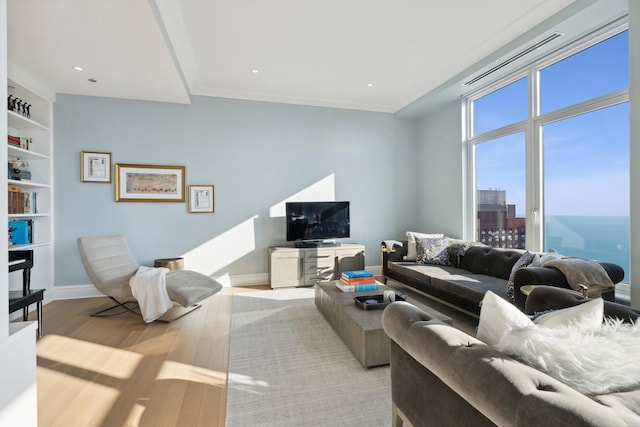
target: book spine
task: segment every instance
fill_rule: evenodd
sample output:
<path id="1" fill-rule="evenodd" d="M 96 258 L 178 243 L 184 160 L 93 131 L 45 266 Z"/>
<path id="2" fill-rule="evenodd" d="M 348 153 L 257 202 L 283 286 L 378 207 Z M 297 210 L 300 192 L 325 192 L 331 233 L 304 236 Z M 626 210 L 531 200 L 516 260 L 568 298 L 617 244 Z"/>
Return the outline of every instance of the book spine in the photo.
<path id="1" fill-rule="evenodd" d="M 347 278 L 347 279 L 358 278 L 369 277 L 373 277 L 373 273 L 370 272 L 366 270 L 358 270 L 354 271 L 347 271 L 343 272 L 341 276 Z"/>
<path id="2" fill-rule="evenodd" d="M 346 285 L 370 284 L 375 283 L 375 278 L 373 277 L 361 278 L 347 279 L 343 277 L 341 277 L 341 281 Z"/>
<path id="3" fill-rule="evenodd" d="M 341 283 L 337 283 L 336 286 L 344 292 L 354 292 L 369 291 L 378 289 L 378 287 L 377 283 L 371 284 L 357 285 L 351 286 L 345 285 Z"/>

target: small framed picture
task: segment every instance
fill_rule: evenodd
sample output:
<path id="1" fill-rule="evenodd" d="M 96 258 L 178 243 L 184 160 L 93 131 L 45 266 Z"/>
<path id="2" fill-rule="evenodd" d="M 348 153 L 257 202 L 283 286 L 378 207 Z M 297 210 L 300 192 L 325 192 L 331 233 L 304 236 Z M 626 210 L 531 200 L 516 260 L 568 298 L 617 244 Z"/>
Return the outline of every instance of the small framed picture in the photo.
<path id="1" fill-rule="evenodd" d="M 214 213 L 214 185 L 189 185 L 189 213 Z"/>
<path id="2" fill-rule="evenodd" d="M 103 152 L 97 152 L 81 151 L 81 182 L 104 183 L 111 183 L 111 153 Z"/>

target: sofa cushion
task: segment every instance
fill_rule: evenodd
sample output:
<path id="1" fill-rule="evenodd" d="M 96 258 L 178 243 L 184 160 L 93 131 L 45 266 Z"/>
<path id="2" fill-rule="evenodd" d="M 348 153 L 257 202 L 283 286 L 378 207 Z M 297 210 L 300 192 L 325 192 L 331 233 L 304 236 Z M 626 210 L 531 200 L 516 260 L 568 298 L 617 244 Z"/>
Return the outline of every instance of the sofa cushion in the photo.
<path id="1" fill-rule="evenodd" d="M 502 291 L 506 285 L 506 280 L 490 276 L 479 274 L 473 274 L 461 269 L 459 272 L 451 271 L 449 275 L 438 274 L 431 276 L 431 287 L 472 302 L 478 307 L 487 291 L 492 291 L 498 293 L 502 299 L 504 295 Z"/>
<path id="2" fill-rule="evenodd" d="M 449 265 L 450 263 L 447 251 L 448 247 L 448 237 L 426 238 L 416 237 L 416 246 L 417 254 L 416 261 L 426 264 L 441 265 Z"/>
<path id="3" fill-rule="evenodd" d="M 508 280 L 513 266 L 520 258 L 525 251 L 517 249 L 509 249 L 495 248 L 487 246 L 472 246 L 466 251 L 465 255 L 460 258 L 460 263 L 459 267 L 474 273 L 487 275 L 503 279 Z"/>
<path id="4" fill-rule="evenodd" d="M 416 237 L 429 238 L 444 237 L 444 234 L 428 234 L 409 231 L 406 232 L 407 242 L 407 255 L 402 258 L 406 261 L 415 261 L 417 257 Z"/>

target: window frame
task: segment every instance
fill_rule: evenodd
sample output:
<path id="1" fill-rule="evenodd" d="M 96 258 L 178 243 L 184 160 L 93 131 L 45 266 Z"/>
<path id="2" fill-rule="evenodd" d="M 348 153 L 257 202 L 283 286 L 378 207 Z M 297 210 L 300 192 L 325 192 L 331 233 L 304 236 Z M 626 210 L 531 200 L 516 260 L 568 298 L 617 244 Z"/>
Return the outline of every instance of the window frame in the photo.
<path id="1" fill-rule="evenodd" d="M 476 186 L 476 148 L 478 144 L 523 131 L 525 135 L 525 242 L 527 250 L 542 252 L 544 244 L 544 180 L 543 157 L 543 129 L 545 125 L 629 101 L 629 88 L 610 93 L 540 115 L 540 74 L 541 70 L 625 31 L 629 31 L 628 16 L 611 23 L 543 57 L 525 64 L 521 68 L 463 96 L 463 107 L 465 115 L 463 134 L 466 138 L 464 158 L 466 162 L 465 214 L 464 234 L 466 239 L 475 238 L 477 225 Z M 473 135 L 474 101 L 504 87 L 524 77 L 528 78 L 528 119 L 476 135 Z"/>

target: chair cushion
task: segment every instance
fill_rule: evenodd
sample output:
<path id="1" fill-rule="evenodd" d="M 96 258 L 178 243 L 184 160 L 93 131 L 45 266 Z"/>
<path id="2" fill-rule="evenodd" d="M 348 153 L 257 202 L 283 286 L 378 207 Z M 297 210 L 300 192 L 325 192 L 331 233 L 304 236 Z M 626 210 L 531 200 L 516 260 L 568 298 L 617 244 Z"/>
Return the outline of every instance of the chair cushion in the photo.
<path id="1" fill-rule="evenodd" d="M 211 277 L 194 271 L 186 270 L 174 270 L 168 272 L 166 278 L 166 287 L 170 298 L 185 307 L 191 306 L 220 291 L 223 286 L 216 280 Z"/>

